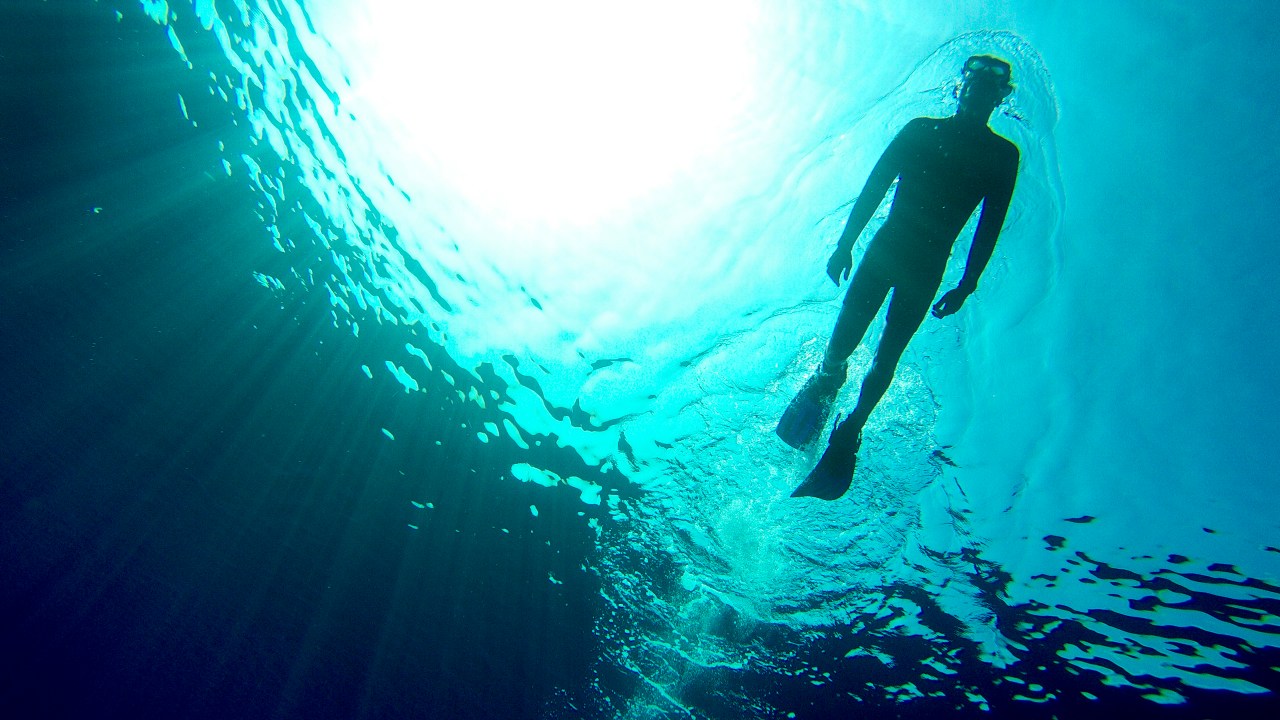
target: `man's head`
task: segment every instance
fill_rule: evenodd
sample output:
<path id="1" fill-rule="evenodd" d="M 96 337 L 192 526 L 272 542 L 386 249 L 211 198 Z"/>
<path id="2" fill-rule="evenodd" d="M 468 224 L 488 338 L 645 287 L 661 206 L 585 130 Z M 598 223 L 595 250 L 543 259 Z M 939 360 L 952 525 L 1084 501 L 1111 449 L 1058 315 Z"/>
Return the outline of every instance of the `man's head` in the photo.
<path id="1" fill-rule="evenodd" d="M 999 58 L 988 55 L 974 55 L 966 61 L 963 68 L 963 79 L 960 92 L 960 113 L 978 115 L 986 118 L 996 106 L 1015 89 L 1011 81 L 1011 67 L 1009 63 Z"/>

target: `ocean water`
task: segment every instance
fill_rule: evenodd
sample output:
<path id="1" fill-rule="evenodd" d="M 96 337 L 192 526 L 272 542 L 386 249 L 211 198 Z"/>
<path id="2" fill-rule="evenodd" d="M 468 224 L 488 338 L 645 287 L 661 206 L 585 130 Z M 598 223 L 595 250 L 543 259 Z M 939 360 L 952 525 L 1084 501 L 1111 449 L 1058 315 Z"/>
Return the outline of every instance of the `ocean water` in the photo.
<path id="1" fill-rule="evenodd" d="M 0 602 L 0 704 L 7 717 L 401 718 L 1270 717 L 1280 710 L 1280 528 L 1272 456 L 1280 304 L 1272 291 L 1280 168 L 1274 10 L 1268 3 L 998 2 L 413 3 L 394 0 L 8 0 L 0 10 L 0 338 Z M 926 320 L 865 432 L 853 488 L 838 502 L 788 498 L 819 453 L 785 447 L 772 432 L 782 410 L 819 361 L 842 297 L 824 266 L 871 165 L 906 120 L 954 113 L 961 62 L 975 52 L 1009 59 L 1018 88 L 990 123 L 1022 150 L 1013 206 L 980 290 L 955 317 Z M 872 354 L 862 347 L 836 406 L 847 413 Z M 960 234 L 944 286 L 962 273 L 972 223 Z"/>

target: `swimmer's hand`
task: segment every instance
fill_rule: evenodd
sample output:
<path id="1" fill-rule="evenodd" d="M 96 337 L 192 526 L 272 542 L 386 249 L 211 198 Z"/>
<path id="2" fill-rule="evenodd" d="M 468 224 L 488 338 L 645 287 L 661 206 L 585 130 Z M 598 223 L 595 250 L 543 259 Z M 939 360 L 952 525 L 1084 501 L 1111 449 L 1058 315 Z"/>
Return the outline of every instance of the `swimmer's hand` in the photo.
<path id="1" fill-rule="evenodd" d="M 852 257 L 851 250 L 838 247 L 830 259 L 827 266 L 827 274 L 838 287 L 843 280 L 847 280 L 848 276 L 852 269 Z"/>
<path id="2" fill-rule="evenodd" d="M 955 288 L 945 293 L 932 308 L 932 313 L 935 317 L 942 318 L 953 314 L 959 310 L 970 293 L 960 288 Z"/>

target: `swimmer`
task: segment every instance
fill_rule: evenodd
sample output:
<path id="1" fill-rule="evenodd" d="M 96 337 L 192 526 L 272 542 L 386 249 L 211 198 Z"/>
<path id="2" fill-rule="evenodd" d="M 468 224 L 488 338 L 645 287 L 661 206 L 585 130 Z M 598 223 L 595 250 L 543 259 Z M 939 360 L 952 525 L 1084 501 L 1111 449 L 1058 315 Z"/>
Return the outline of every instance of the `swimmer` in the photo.
<path id="1" fill-rule="evenodd" d="M 788 408 L 778 426 L 778 436 L 796 448 L 805 445 L 825 422 L 827 410 L 846 378 L 846 363 L 892 290 L 884 330 L 854 410 L 834 427 L 819 463 L 791 496 L 835 500 L 848 491 L 865 422 L 888 388 L 902 354 L 930 310 L 939 319 L 957 312 L 978 287 L 978 280 L 991 257 L 1009 206 L 1019 164 L 1019 150 L 987 125 L 993 111 L 1013 90 L 1010 63 L 992 56 L 978 54 L 965 62 L 957 112 L 952 118 L 916 118 L 908 123 L 879 158 L 854 205 L 840 240 L 827 265 L 827 274 L 836 285 L 849 278 L 849 285 L 822 364 Z M 962 279 L 934 303 L 956 237 L 980 203 L 982 207 Z M 855 271 L 851 250 L 895 179 L 899 180 L 888 217 L 872 239 Z"/>

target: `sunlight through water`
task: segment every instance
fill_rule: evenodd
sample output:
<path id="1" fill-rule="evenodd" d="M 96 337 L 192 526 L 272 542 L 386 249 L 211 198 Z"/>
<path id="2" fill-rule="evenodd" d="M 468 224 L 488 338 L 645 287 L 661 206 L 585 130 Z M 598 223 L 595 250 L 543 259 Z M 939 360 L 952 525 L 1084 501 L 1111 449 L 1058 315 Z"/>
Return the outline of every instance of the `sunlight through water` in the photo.
<path id="1" fill-rule="evenodd" d="M 398 148 L 395 177 L 428 169 L 447 181 L 481 213 L 499 213 L 512 221 L 578 226 L 596 223 L 672 183 L 679 172 L 712 158 L 740 119 L 756 77 L 749 33 L 758 10 L 749 3 L 647 3 L 639 5 L 585 2 L 519 3 L 467 3 L 381 0 L 340 5 L 333 15 L 318 14 L 318 32 L 335 43 L 352 74 L 344 102 L 367 111 L 356 113 L 388 129 L 386 140 Z"/>
<path id="2" fill-rule="evenodd" d="M 482 420 L 479 440 L 518 453 L 539 442 L 567 449 L 608 480 L 595 482 L 527 458 L 504 469 L 506 481 L 539 484 L 605 509 L 604 522 L 592 521 L 607 614 L 596 621 L 603 664 L 634 682 L 624 689 L 595 678 L 593 691 L 616 717 L 701 716 L 695 698 L 715 695 L 723 717 L 783 713 L 759 688 L 820 687 L 847 673 L 870 672 L 856 696 L 903 702 L 926 696 L 978 708 L 992 676 L 1029 704 L 1062 698 L 1045 674 L 1062 669 L 1087 686 L 1132 686 L 1153 702 L 1178 702 L 1181 686 L 1261 692 L 1237 673 L 1241 651 L 1277 644 L 1265 607 L 1277 594 L 1210 568 L 1171 564 L 1133 538 L 1090 535 L 1093 515 L 1068 515 L 1046 500 L 1012 520 L 1010 512 L 1066 451 L 1062 415 L 1075 389 L 1046 337 L 1067 311 L 1054 289 L 1066 265 L 1057 88 L 1040 53 L 1016 33 L 972 29 L 963 8 L 924 27 L 898 8 L 828 3 L 811 14 L 781 3 L 461 3 L 391 0 L 217 4 L 196 0 L 195 12 L 145 0 L 140 7 L 172 36 L 175 50 L 241 118 L 254 149 L 225 155 L 224 169 L 260 192 L 265 239 L 291 259 L 291 275 L 259 277 L 265 292 L 315 295 L 333 306 L 332 321 L 361 343 L 361 327 L 393 328 L 404 344 L 379 367 L 351 367 L 372 382 L 425 394 L 426 378 L 441 380 Z M 780 412 L 818 362 L 838 309 L 839 291 L 821 273 L 855 196 L 880 152 L 909 118 L 953 114 L 962 62 L 978 52 L 1009 59 L 1019 88 L 991 122 L 1023 152 L 1017 192 L 982 290 L 960 316 L 926 324 L 907 352 L 891 390 L 868 425 L 855 485 L 846 500 L 825 504 L 786 497 L 816 457 L 784 447 L 772 433 Z M 181 40 L 200 33 L 225 55 L 206 68 Z M 974 221 L 958 241 L 944 286 L 958 281 Z M 851 377 L 865 371 L 872 359 L 864 346 L 851 359 Z M 437 350 L 463 370 L 457 377 L 432 364 Z M 836 399 L 842 413 L 856 401 L 856 381 Z M 394 443 L 414 437 L 409 426 L 382 429 Z M 995 559 L 1020 562 L 1016 578 Z"/>

